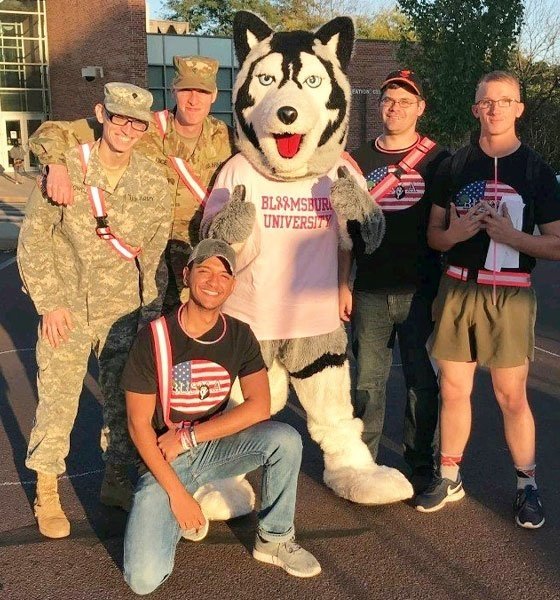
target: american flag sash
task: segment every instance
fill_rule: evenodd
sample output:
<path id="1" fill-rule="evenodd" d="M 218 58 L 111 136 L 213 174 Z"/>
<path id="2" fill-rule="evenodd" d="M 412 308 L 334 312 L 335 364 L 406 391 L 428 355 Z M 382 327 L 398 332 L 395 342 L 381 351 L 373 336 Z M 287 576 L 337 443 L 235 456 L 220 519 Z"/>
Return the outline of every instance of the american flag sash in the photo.
<path id="1" fill-rule="evenodd" d="M 415 204 L 424 194 L 424 181 L 419 175 L 413 172 L 414 168 L 429 152 L 436 144 L 426 136 L 419 140 L 408 154 L 395 166 L 381 168 L 381 178 L 369 192 L 373 199 L 383 210 L 390 211 L 406 209 Z"/>

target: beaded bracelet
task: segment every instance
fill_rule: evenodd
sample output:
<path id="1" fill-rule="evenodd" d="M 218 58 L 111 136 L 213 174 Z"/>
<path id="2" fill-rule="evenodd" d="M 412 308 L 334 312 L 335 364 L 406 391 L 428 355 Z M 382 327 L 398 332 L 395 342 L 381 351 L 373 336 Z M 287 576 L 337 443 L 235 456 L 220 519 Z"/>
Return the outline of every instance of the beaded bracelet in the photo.
<path id="1" fill-rule="evenodd" d="M 182 447 L 184 451 L 189 451 L 192 447 L 192 443 L 190 439 L 190 437 L 187 430 L 182 428 L 177 428 L 176 433 L 178 436 Z"/>
<path id="2" fill-rule="evenodd" d="M 197 442 L 194 430 L 194 426 L 191 422 L 188 427 L 188 431 L 193 448 L 198 446 L 198 442 Z"/>

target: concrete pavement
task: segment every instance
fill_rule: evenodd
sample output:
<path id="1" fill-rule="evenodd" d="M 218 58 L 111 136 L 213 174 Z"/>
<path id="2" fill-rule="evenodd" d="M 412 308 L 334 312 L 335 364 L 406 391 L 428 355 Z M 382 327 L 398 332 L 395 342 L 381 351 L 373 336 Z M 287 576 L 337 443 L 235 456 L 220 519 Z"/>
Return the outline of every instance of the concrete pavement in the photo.
<path id="1" fill-rule="evenodd" d="M 560 326 L 558 315 L 560 294 L 560 263 L 541 261 L 535 272 L 535 285 L 540 300 L 536 359 L 531 368 L 529 391 L 537 422 L 539 466 L 538 474 L 548 520 L 541 530 L 530 531 L 514 526 L 511 509 L 515 480 L 488 374 L 480 370 L 476 380 L 473 407 L 473 434 L 463 469 L 467 498 L 432 515 L 420 514 L 405 503 L 376 507 L 360 506 L 337 498 L 322 483 L 323 457 L 306 432 L 305 416 L 294 398 L 280 416 L 299 430 L 304 439 L 304 457 L 300 479 L 296 518 L 298 540 L 322 562 L 323 574 L 309 580 L 296 579 L 277 568 L 256 562 L 250 555 L 256 517 L 252 515 L 227 522 L 212 522 L 208 539 L 198 544 L 180 541 L 173 576 L 149 598 L 159 600 L 194 598 L 201 600 L 455 600 L 560 600 L 560 471 L 558 465 L 560 446 Z M 72 536 L 63 540 L 48 540 L 38 534 L 32 510 L 35 476 L 24 465 L 26 445 L 36 404 L 34 348 L 37 318 L 29 299 L 22 293 L 13 252 L 0 254 L 0 507 L 0 599 L 15 600 L 131 600 L 136 597 L 124 584 L 121 571 L 125 514 L 98 504 L 103 465 L 98 445 L 102 402 L 93 367 L 87 375 L 72 439 L 67 474 L 61 483 L 62 501 L 72 523 Z M 399 450 L 402 431 L 404 393 L 401 370 L 395 365 L 389 383 L 387 420 L 380 462 L 403 467 Z"/>

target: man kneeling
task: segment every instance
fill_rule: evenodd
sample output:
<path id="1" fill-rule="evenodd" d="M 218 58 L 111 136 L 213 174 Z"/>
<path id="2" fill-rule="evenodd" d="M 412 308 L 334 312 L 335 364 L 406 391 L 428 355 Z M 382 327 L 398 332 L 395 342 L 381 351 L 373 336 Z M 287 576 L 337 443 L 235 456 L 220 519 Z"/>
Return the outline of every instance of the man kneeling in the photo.
<path id="1" fill-rule="evenodd" d="M 144 463 L 136 489 L 124 540 L 124 577 L 134 592 L 141 594 L 151 593 L 170 575 L 178 542 L 181 537 L 199 542 L 206 534 L 209 524 L 192 494 L 203 484 L 248 472 L 262 466 L 264 470 L 257 532 L 253 556 L 258 560 L 280 566 L 294 576 L 312 577 L 322 570 L 315 557 L 295 543 L 293 521 L 302 447 L 299 434 L 287 424 L 270 421 L 270 396 L 267 374 L 257 341 L 248 325 L 222 313 L 220 309 L 233 290 L 235 283 L 235 253 L 231 247 L 219 240 L 204 240 L 193 250 L 184 273 L 185 283 L 190 290 L 190 299 L 177 310 L 153 323 L 140 332 L 133 346 L 122 379 L 125 390 L 130 434 Z M 232 383 L 238 376 L 245 402 L 224 413 Z"/>

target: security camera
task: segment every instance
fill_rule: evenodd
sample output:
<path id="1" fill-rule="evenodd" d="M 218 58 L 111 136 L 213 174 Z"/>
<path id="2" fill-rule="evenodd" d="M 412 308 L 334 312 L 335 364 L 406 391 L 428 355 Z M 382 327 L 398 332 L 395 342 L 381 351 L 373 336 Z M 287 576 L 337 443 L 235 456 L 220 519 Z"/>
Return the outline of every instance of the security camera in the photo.
<path id="1" fill-rule="evenodd" d="M 103 68 L 98 66 L 90 66 L 82 68 L 81 72 L 82 76 L 86 81 L 91 82 L 98 78 L 103 78 Z"/>

